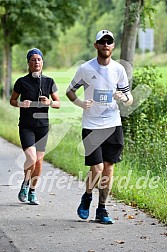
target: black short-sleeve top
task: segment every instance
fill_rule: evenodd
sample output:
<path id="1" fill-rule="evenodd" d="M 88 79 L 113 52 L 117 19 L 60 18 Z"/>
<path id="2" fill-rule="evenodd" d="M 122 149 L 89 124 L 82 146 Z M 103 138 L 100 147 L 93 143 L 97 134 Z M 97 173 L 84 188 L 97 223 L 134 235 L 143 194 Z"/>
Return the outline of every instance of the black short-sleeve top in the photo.
<path id="1" fill-rule="evenodd" d="M 14 87 L 14 91 L 19 94 L 20 94 L 20 101 L 28 100 L 32 101 L 31 106 L 28 108 L 20 108 L 19 126 L 28 127 L 39 127 L 48 126 L 49 122 L 48 115 L 48 111 L 49 107 L 47 106 L 42 106 L 39 102 L 39 95 L 45 96 L 49 98 L 49 95 L 57 91 L 57 87 L 53 79 L 44 75 L 42 75 L 38 78 L 33 78 L 31 73 L 23 77 L 20 77 L 15 83 Z"/>

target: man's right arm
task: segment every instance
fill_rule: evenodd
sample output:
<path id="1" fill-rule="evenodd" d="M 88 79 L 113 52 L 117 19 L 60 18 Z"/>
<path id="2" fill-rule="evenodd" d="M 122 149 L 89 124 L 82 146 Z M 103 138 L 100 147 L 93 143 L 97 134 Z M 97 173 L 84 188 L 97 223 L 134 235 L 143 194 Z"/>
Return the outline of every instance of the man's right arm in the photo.
<path id="1" fill-rule="evenodd" d="M 84 109 L 87 109 L 91 107 L 93 102 L 93 100 L 91 99 L 82 101 L 76 96 L 75 91 L 67 89 L 66 96 L 67 94 L 68 99 L 76 105 Z"/>

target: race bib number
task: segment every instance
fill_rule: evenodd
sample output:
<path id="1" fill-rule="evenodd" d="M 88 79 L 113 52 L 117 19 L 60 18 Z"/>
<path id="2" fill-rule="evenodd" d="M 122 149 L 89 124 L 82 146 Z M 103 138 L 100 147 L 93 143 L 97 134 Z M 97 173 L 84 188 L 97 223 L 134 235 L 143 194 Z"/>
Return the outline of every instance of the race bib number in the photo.
<path id="1" fill-rule="evenodd" d="M 99 90 L 95 89 L 94 92 L 93 100 L 98 103 L 103 104 L 111 103 L 112 102 L 112 98 L 113 92 L 112 90 Z"/>

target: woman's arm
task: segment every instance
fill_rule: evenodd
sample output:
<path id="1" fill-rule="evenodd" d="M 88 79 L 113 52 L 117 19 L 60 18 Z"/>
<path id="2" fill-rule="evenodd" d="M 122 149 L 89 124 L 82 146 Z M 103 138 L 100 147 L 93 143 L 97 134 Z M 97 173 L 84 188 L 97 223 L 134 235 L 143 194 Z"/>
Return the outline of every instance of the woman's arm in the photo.
<path id="1" fill-rule="evenodd" d="M 53 108 L 59 109 L 60 107 L 60 101 L 59 96 L 57 92 L 55 92 L 51 94 L 52 101 L 51 99 L 50 104 L 50 106 Z"/>
<path id="2" fill-rule="evenodd" d="M 19 107 L 18 104 L 18 100 L 19 94 L 14 91 L 13 90 L 10 100 L 10 105 L 11 105 L 15 107 Z"/>
<path id="3" fill-rule="evenodd" d="M 20 101 L 22 102 L 18 101 L 18 97 L 21 95 L 19 94 L 14 91 L 13 90 L 10 100 L 10 104 L 15 107 L 29 108 L 32 101 L 28 100 Z"/>

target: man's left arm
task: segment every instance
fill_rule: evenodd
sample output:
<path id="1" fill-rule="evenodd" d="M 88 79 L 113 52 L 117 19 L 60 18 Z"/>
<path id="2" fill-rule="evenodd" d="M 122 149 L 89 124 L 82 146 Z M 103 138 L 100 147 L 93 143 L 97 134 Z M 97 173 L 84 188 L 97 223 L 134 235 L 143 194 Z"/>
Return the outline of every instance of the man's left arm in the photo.
<path id="1" fill-rule="evenodd" d="M 117 101 L 119 101 L 124 102 L 122 103 L 126 106 L 130 106 L 133 102 L 133 97 L 130 91 L 129 91 L 125 93 L 121 91 L 116 91 L 114 95 L 114 99 Z"/>
<path id="2" fill-rule="evenodd" d="M 130 88 L 128 79 L 125 69 L 122 67 L 120 76 L 119 81 L 117 85 L 117 90 L 114 95 L 114 99 L 117 101 L 121 101 L 126 106 L 130 106 L 133 102 L 133 97 L 130 91 Z"/>

